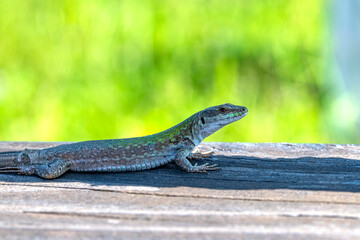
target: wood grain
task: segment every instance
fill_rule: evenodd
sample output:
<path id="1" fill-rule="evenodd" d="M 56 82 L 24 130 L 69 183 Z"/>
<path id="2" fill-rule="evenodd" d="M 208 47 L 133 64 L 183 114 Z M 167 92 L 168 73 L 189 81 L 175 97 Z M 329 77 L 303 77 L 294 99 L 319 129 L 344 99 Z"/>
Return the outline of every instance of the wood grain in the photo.
<path id="1" fill-rule="evenodd" d="M 208 174 L 186 173 L 182 171 L 174 164 L 148 171 L 124 173 L 66 173 L 63 177 L 53 180 L 45 180 L 32 176 L 24 176 L 13 174 L 0 174 L 0 237 L 7 239 L 62 239 L 66 238 L 93 239 L 190 239 L 360 239 L 360 153 L 360 145 L 299 144 L 279 143 L 203 143 L 198 148 L 199 152 L 213 151 L 211 156 L 198 162 L 218 163 L 223 169 Z M 40 148 L 57 145 L 61 143 L 0 142 L 0 151 L 12 151 L 27 148 Z"/>

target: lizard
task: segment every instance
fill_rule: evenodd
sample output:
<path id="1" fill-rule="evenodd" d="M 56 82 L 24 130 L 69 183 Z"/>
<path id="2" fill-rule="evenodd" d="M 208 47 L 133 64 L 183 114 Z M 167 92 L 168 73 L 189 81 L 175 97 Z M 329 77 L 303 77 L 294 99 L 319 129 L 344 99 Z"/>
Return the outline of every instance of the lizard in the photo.
<path id="1" fill-rule="evenodd" d="M 238 106 L 227 103 L 221 105 L 210 107 L 196 113 L 180 123 L 164 131 L 155 134 L 142 137 L 104 140 L 96 140 L 70 143 L 42 149 L 25 149 L 21 151 L 7 152 L 0 153 L 0 173 L 5 173 L 9 172 L 27 175 L 34 174 L 45 179 L 53 179 L 60 176 L 69 170 L 83 172 L 121 172 L 146 170 L 155 168 L 173 161 L 183 170 L 187 172 L 205 172 L 219 169 L 218 165 L 206 163 L 202 165 L 192 165 L 189 160 L 195 154 L 191 152 L 207 137 L 225 126 L 246 116 L 248 112 L 247 108 L 243 106 Z"/>

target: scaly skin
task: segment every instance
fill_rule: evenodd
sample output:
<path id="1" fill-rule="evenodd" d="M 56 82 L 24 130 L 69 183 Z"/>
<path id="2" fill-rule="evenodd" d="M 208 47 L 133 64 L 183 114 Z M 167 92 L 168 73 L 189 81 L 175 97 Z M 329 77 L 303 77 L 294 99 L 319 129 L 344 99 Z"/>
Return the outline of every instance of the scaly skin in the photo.
<path id="1" fill-rule="evenodd" d="M 230 104 L 224 104 L 217 106 L 211 107 L 197 113 L 175 126 L 162 132 L 152 135 L 142 137 L 122 139 L 90 141 L 59 145 L 59 146 L 37 150 L 33 149 L 27 149 L 17 152 L 0 153 L 0 172 L 14 172 L 27 175 L 34 174 L 46 179 L 54 179 L 69 170 L 76 171 L 111 172 L 140 171 L 154 168 L 168 163 L 173 161 L 183 169 L 188 172 L 203 172 L 219 169 L 216 164 L 212 165 L 206 164 L 200 166 L 191 164 L 188 159 L 191 159 L 191 152 L 202 140 L 226 125 L 243 118 L 247 113 L 247 108 L 242 106 L 237 106 Z"/>

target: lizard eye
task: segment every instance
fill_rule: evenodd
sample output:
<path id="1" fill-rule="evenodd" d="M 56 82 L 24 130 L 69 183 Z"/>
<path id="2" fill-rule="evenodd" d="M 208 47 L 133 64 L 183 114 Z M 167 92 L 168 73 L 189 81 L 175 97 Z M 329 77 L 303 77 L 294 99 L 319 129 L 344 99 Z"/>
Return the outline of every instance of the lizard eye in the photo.
<path id="1" fill-rule="evenodd" d="M 205 121 L 204 117 L 201 117 L 200 119 L 203 125 L 204 123 L 205 125 Z"/>
<path id="2" fill-rule="evenodd" d="M 226 112 L 226 108 L 222 107 L 218 110 L 223 113 Z"/>

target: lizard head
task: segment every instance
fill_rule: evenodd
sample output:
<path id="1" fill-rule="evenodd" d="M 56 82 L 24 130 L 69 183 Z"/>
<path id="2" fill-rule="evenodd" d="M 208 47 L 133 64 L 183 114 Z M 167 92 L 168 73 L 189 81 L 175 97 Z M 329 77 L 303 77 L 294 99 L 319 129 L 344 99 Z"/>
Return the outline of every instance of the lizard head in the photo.
<path id="1" fill-rule="evenodd" d="M 201 137 L 195 142 L 201 142 L 205 138 L 217 131 L 223 127 L 242 118 L 246 116 L 248 112 L 247 108 L 243 106 L 238 106 L 227 103 L 221 105 L 210 107 L 196 114 L 193 131 L 194 131 L 195 136 Z"/>

